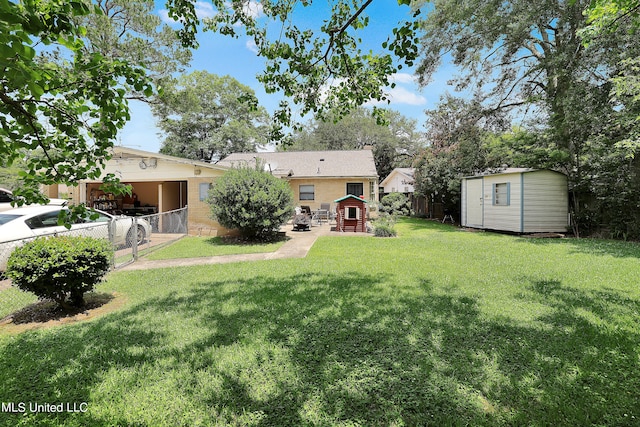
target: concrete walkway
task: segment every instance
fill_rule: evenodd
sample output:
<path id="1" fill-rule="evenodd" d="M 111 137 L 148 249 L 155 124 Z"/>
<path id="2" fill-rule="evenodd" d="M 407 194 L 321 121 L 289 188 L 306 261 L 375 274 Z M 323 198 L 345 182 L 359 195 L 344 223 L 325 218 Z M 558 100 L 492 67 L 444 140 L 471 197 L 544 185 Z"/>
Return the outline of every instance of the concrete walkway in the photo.
<path id="1" fill-rule="evenodd" d="M 319 236 L 335 234 L 336 235 L 344 235 L 344 233 L 338 233 L 331 230 L 332 226 L 326 223 L 319 225 L 315 225 L 311 227 L 310 231 L 292 231 L 292 225 L 285 225 L 281 230 L 285 232 L 289 240 L 282 245 L 279 249 L 274 252 L 250 254 L 227 255 L 210 257 L 158 260 L 148 260 L 141 258 L 137 261 L 116 270 L 119 271 L 125 271 L 200 265 L 229 263 L 247 261 L 253 261 L 277 259 L 290 258 L 304 258 Z M 361 232 L 356 234 L 363 235 Z"/>
<path id="2" fill-rule="evenodd" d="M 291 224 L 284 225 L 281 230 L 285 232 L 289 240 L 282 245 L 279 249 L 274 252 L 251 254 L 227 255 L 221 256 L 177 259 L 157 260 L 148 260 L 141 258 L 136 262 L 129 264 L 117 269 L 116 271 L 128 271 L 200 265 L 229 263 L 247 261 L 253 261 L 292 258 L 304 258 L 319 236 L 329 235 L 342 236 L 371 236 L 371 234 L 355 233 L 344 233 L 332 231 L 332 225 L 327 223 L 317 225 L 313 225 L 309 231 L 293 231 Z M 12 283 L 8 280 L 0 280 L 0 291 L 9 288 Z"/>

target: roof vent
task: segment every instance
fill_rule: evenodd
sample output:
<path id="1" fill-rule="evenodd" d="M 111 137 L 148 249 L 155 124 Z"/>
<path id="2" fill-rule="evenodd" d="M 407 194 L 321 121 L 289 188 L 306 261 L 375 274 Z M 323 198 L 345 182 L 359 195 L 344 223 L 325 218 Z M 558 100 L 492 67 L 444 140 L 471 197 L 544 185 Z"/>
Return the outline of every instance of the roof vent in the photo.
<path id="1" fill-rule="evenodd" d="M 325 161 L 325 159 L 323 158 L 321 158 L 320 161 Z"/>

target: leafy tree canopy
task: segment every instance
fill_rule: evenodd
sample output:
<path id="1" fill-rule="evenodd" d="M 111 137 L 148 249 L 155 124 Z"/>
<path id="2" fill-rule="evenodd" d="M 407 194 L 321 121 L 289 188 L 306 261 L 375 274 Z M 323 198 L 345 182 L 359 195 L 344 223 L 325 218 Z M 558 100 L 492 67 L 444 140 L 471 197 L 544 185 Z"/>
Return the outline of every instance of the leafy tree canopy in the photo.
<path id="1" fill-rule="evenodd" d="M 320 119 L 329 114 L 346 114 L 354 108 L 372 100 L 386 100 L 384 88 L 389 85 L 389 77 L 405 64 L 412 65 L 417 56 L 416 35 L 419 23 L 412 19 L 400 22 L 383 46 L 384 53 L 376 53 L 362 50 L 360 34 L 370 24 L 366 11 L 373 0 L 356 1 L 340 0 L 331 3 L 331 7 L 327 8 L 326 3 L 310 0 L 299 2 L 268 0 L 259 2 L 211 0 L 217 14 L 204 22 L 206 29 L 237 38 L 242 32 L 252 38 L 259 53 L 266 61 L 266 68 L 258 77 L 269 93 L 280 92 L 298 105 L 302 116 L 309 112 L 315 112 Z M 168 0 L 167 5 L 170 16 L 184 24 L 181 32 L 184 42 L 194 46 L 199 23 L 195 10 L 195 0 Z M 274 115 L 277 124 L 271 136 L 276 141 L 283 140 L 285 127 L 297 125 L 292 121 L 292 108 L 289 102 L 284 100 Z M 300 8 L 311 9 L 321 24 L 318 29 L 297 27 L 295 17 Z M 398 0 L 398 5 L 409 5 L 411 0 Z M 403 63 L 396 62 L 394 58 L 401 58 Z"/>
<path id="2" fill-rule="evenodd" d="M 0 67 L 2 71 L 0 90 L 0 153 L 5 166 L 11 166 L 17 159 L 25 157 L 25 169 L 20 175 L 22 185 L 14 194 L 25 197 L 25 201 L 43 201 L 37 186 L 55 183 L 77 184 L 78 180 L 99 177 L 101 167 L 109 155 L 109 150 L 118 131 L 130 117 L 122 82 L 147 95 L 153 92 L 144 70 L 119 58 L 108 58 L 98 52 L 86 52 L 83 38 L 87 33 L 85 27 L 78 25 L 76 18 L 102 13 L 99 8 L 81 1 L 54 0 L 46 1 L 33 0 L 16 3 L 3 0 L 0 4 Z M 57 52 L 53 61 L 51 55 L 38 55 L 37 50 Z"/>
<path id="3" fill-rule="evenodd" d="M 205 71 L 196 71 L 188 75 L 181 76 L 170 85 L 166 86 L 163 94 L 159 98 L 159 102 L 153 105 L 154 114 L 159 118 L 159 127 L 163 130 L 165 137 L 160 151 L 165 154 L 197 160 L 214 161 L 225 157 L 234 152 L 253 152 L 268 142 L 269 115 L 264 108 L 257 105 L 257 99 L 253 90 L 229 76 L 220 77 Z"/>
<path id="4" fill-rule="evenodd" d="M 191 50 L 183 45 L 177 33 L 168 25 L 162 23 L 160 18 L 155 12 L 155 0 L 84 0 L 88 7 L 94 5 L 100 12 L 75 17 L 76 22 L 87 30 L 83 38 L 84 49 L 89 52 L 96 52 L 111 60 L 125 60 L 132 64 L 144 67 L 149 78 L 160 86 L 164 80 L 177 72 L 182 72 L 191 60 L 192 54 Z M 127 85 L 130 97 L 148 101 L 148 96 Z"/>

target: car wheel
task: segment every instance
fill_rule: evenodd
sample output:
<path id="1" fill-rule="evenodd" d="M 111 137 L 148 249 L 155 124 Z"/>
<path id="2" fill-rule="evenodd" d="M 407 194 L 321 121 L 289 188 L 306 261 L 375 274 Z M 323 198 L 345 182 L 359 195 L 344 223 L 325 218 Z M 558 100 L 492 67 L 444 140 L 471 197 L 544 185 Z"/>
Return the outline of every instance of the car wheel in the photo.
<path id="1" fill-rule="evenodd" d="M 137 232 L 136 234 L 131 228 L 129 231 L 127 238 L 127 242 L 128 246 L 133 246 L 133 242 L 136 241 L 138 245 L 142 244 L 145 240 L 146 236 L 146 232 L 143 226 L 141 225 L 136 226 Z"/>

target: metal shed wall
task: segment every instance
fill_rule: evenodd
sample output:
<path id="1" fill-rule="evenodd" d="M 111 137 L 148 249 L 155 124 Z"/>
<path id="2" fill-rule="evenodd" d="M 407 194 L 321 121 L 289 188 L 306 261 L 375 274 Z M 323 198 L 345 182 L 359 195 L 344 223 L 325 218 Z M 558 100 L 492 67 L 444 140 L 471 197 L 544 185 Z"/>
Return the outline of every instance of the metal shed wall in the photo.
<path id="1" fill-rule="evenodd" d="M 521 233 L 546 232 L 565 232 L 568 226 L 568 198 L 567 179 L 565 175 L 549 170 L 525 170 L 517 172 L 501 173 L 483 176 L 463 178 L 461 192 L 461 225 L 474 228 L 488 229 Z M 507 204 L 496 204 L 496 184 L 507 185 Z"/>

